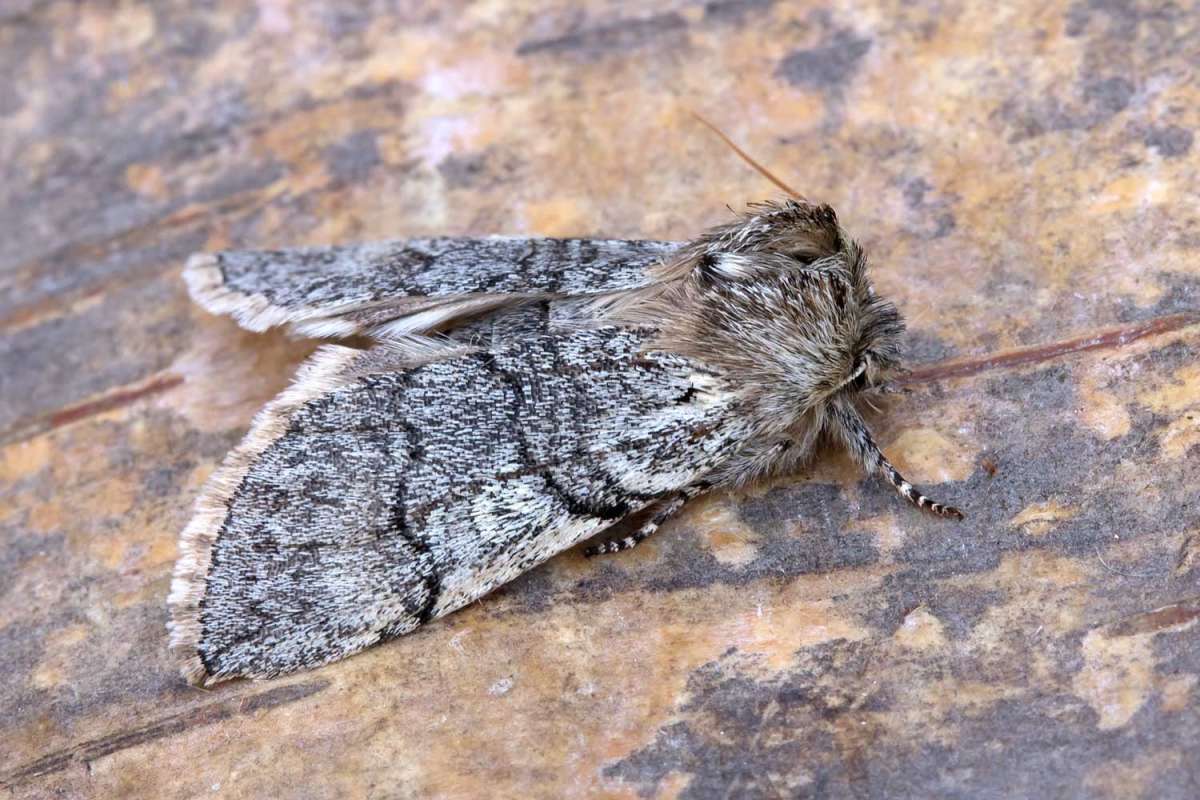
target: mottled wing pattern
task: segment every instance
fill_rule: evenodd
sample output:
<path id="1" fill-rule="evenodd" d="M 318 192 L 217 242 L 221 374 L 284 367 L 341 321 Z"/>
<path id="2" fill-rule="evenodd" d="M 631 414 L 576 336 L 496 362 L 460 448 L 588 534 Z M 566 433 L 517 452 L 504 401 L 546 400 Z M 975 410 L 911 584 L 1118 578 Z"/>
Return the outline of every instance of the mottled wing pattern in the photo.
<path id="1" fill-rule="evenodd" d="M 211 682 L 237 676 L 268 676 L 334 660 L 459 608 L 553 555 L 704 475 L 739 444 L 744 435 L 734 400 L 718 377 L 699 364 L 675 355 L 641 352 L 647 331 L 597 328 L 543 333 L 493 349 L 460 346 L 447 357 L 414 366 L 398 366 L 385 346 L 362 352 L 332 345 L 318 352 L 291 389 L 266 408 L 199 501 L 197 515 L 186 530 L 172 594 L 173 643 L 191 680 Z M 549 328 L 524 321 L 524 331 Z"/>
<path id="2" fill-rule="evenodd" d="M 233 315 L 243 327 L 256 331 L 287 324 L 300 333 L 317 336 L 344 336 L 367 332 L 400 335 L 434 329 L 456 319 L 510 304 L 522 298 L 593 295 L 646 286 L 654 280 L 649 270 L 680 246 L 674 242 L 504 237 L 478 238 L 437 237 L 335 247 L 253 251 L 233 251 L 193 256 L 184 273 L 194 299 L 210 312 Z"/>

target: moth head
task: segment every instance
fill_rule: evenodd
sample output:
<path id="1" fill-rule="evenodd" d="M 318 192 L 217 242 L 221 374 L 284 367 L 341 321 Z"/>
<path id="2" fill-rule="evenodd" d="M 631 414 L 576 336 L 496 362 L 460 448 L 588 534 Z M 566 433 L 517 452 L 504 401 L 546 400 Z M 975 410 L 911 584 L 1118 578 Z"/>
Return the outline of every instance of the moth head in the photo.
<path id="1" fill-rule="evenodd" d="M 753 204 L 733 222 L 708 230 L 690 247 L 694 272 L 700 277 L 739 279 L 749 277 L 753 271 L 748 269 L 754 256 L 776 256 L 796 264 L 806 265 L 836 255 L 844 248 L 845 240 L 833 209 L 829 205 L 787 200 Z M 758 264 L 758 271 L 780 266 L 782 262 Z"/>
<path id="2" fill-rule="evenodd" d="M 832 207 L 787 200 L 755 206 L 737 222 L 709 231 L 688 248 L 690 270 L 684 279 L 687 311 L 678 314 L 690 352 L 726 367 L 751 386 L 779 392 L 811 406 L 840 395 L 859 393 L 881 384 L 900 366 L 899 339 L 904 325 L 896 306 L 877 295 L 869 279 L 866 252 L 841 229 Z"/>
<path id="3" fill-rule="evenodd" d="M 905 328 L 904 320 L 896 306 L 876 293 L 870 281 L 866 252 L 855 242 L 847 238 L 842 258 L 847 265 L 848 281 L 852 302 L 848 303 L 844 313 L 847 323 L 846 334 L 837 347 L 837 362 L 842 369 L 842 377 L 827 394 L 856 393 L 878 388 L 901 369 L 900 340 Z"/>

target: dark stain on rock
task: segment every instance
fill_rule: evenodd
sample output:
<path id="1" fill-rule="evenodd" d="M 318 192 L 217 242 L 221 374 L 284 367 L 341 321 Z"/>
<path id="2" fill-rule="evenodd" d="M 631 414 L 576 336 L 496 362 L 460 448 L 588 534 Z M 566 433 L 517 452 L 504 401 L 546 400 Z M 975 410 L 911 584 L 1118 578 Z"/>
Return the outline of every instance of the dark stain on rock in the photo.
<path id="1" fill-rule="evenodd" d="M 926 196 L 933 188 L 931 184 L 923 178 L 918 177 L 910 180 L 905 183 L 902 189 L 902 194 L 908 207 L 914 209 L 922 207 Z"/>
<path id="2" fill-rule="evenodd" d="M 1074 38 L 1082 36 L 1094 30 L 1100 36 L 1134 42 L 1137 36 L 1139 26 L 1145 22 L 1173 25 L 1184 11 L 1178 4 L 1171 2 L 1139 2 L 1135 0 L 1084 0 L 1073 4 L 1066 13 L 1065 35 Z"/>
<path id="3" fill-rule="evenodd" d="M 51 708 L 52 692 L 46 689 L 36 687 L 31 679 L 33 671 L 44 653 L 46 633 L 43 620 L 17 619 L 0 628 L 0 650 L 4 655 L 4 668 L 5 680 L 0 683 L 0 705 L 4 710 L 4 720 L 6 736 L 11 736 L 20 726 L 48 713 Z M 10 755 L 5 753 L 0 765 L 11 766 Z M 65 625 L 60 614 L 54 620 Z M 4 777 L 0 776 L 0 788 Z"/>
<path id="4" fill-rule="evenodd" d="M 958 353 L 957 349 L 930 331 L 923 329 L 911 329 L 905 333 L 902 345 L 903 361 L 909 368 L 926 363 L 940 362 L 955 357 Z"/>
<path id="5" fill-rule="evenodd" d="M 200 15 L 190 16 L 183 16 L 167 8 L 155 8 L 157 34 L 155 41 L 157 58 L 173 57 L 191 60 L 198 60 L 214 52 L 224 42 L 224 36 L 205 21 Z"/>
<path id="6" fill-rule="evenodd" d="M 938 591 L 937 586 L 929 581 L 917 570 L 905 569 L 884 577 L 879 586 L 872 591 L 870 601 L 862 610 L 862 618 L 872 631 L 882 637 L 891 637 L 910 613 L 921 606 L 930 606 Z"/>
<path id="7" fill-rule="evenodd" d="M 436 168 L 449 189 L 476 189 L 495 186 L 511 181 L 524 164 L 518 155 L 511 153 L 488 149 L 480 152 L 447 155 Z"/>
<path id="8" fill-rule="evenodd" d="M 59 315 L 76 301 L 127 288 L 126 283 L 150 283 L 160 278 L 165 265 L 179 265 L 191 253 L 204 247 L 204 231 L 196 229 L 168 231 L 160 229 L 142 236 L 136 233 L 113 240 L 63 245 L 16 272 L 8 286 L 0 290 L 0 325 L 10 324 L 27 329 L 24 323 Z"/>
<path id="9" fill-rule="evenodd" d="M 437 169 L 448 187 L 456 189 L 473 187 L 486 173 L 487 166 L 485 153 L 470 153 L 459 156 L 451 154 L 442 160 L 438 165 Z"/>
<path id="10" fill-rule="evenodd" d="M 768 10 L 775 5 L 777 0 L 712 0 L 704 4 L 704 20 L 719 23 L 741 25 L 745 22 L 748 15 Z"/>
<path id="11" fill-rule="evenodd" d="M 1145 146 L 1156 151 L 1164 158 L 1173 158 L 1185 155 L 1191 150 L 1195 136 L 1192 131 L 1176 125 L 1170 125 L 1163 127 L 1155 127 L 1148 130 L 1143 139 Z"/>
<path id="12" fill-rule="evenodd" d="M 996 114 L 1003 119 L 1007 119 L 1014 130 L 1009 140 L 1016 143 L 1054 132 L 1074 130 L 1088 130 L 1101 124 L 1126 108 L 1133 94 L 1133 87 L 1126 79 L 1118 77 L 1089 83 L 1083 88 L 1079 99 L 1067 101 L 1052 97 L 1034 102 L 1018 99 L 1009 100 L 999 108 Z"/>
<path id="13" fill-rule="evenodd" d="M 1018 548 L 1020 544 L 1016 536 L 1002 530 L 996 531 L 994 522 L 996 507 L 988 496 L 988 506 L 974 500 L 982 495 L 974 490 L 977 482 L 973 481 L 951 494 L 945 485 L 937 487 L 936 496 L 964 509 L 967 516 L 966 522 L 942 524 L 940 530 L 925 530 L 921 534 L 911 536 L 893 555 L 893 559 L 905 568 L 900 574 L 911 572 L 918 576 L 926 592 L 937 591 L 931 582 L 943 578 L 990 571 L 998 566 L 1004 552 Z M 898 606 L 892 608 L 889 613 L 899 612 L 906 613 L 912 609 Z M 928 595 L 913 598 L 920 602 L 928 602 Z M 899 513 L 908 513 L 902 507 Z"/>
<path id="14" fill-rule="evenodd" d="M 761 537 L 758 543 L 759 558 L 738 570 L 752 574 L 802 574 L 854 568 L 876 563 L 879 557 L 872 535 L 866 532 L 841 530 L 840 522 L 852 516 L 842 487 L 828 484 L 806 483 L 793 486 L 776 488 L 761 496 L 746 500 L 737 508 L 740 518 Z"/>
<path id="15" fill-rule="evenodd" d="M 998 699 L 981 714 L 952 709 L 938 721 L 938 732 L 952 731 L 952 746 L 915 728 L 889 726 L 889 735 L 879 735 L 875 714 L 896 707 L 895 691 L 907 692 L 912 683 L 946 678 L 944 660 L 926 661 L 921 656 L 885 667 L 872 663 L 872 645 L 838 640 L 800 649 L 794 666 L 763 678 L 748 658 L 731 653 L 691 674 L 684 697 L 651 744 L 604 768 L 604 777 L 631 785 L 642 797 L 655 797 L 669 775 L 683 776 L 681 798 L 860 797 L 885 798 L 968 797 L 995 800 L 1012 797 L 1094 798 L 1096 767 L 1144 755 L 1161 741 L 1166 753 L 1200 734 L 1200 715 L 1190 712 L 1166 714 L 1156 696 L 1126 726 L 1113 730 L 1098 729 L 1096 712 L 1074 693 L 1044 690 L 1032 684 L 1026 665 L 961 660 L 956 678 L 971 683 L 990 680 L 1018 696 Z M 1153 777 L 1165 798 L 1190 798 L 1189 767 L 1175 767 L 1169 759 Z M 1075 659 L 1057 662 L 1057 655 L 1078 652 L 1079 641 L 1071 639 L 1060 652 L 1050 647 L 1051 662 L 1068 677 L 1082 666 Z M 864 751 L 869 753 L 867 768 L 855 768 Z"/>
<path id="16" fill-rule="evenodd" d="M 677 13 L 670 12 L 646 17 L 621 19 L 608 24 L 589 28 L 584 28 L 557 36 L 523 42 L 517 48 L 516 55 L 557 54 L 575 53 L 580 55 L 595 56 L 635 49 L 654 41 L 663 35 L 681 33 L 688 27 L 685 19 Z"/>
<path id="17" fill-rule="evenodd" d="M 318 14 L 328 36 L 334 41 L 348 37 L 356 37 L 369 27 L 375 15 L 369 4 L 338 4 L 329 6 L 321 7 Z"/>
<path id="18" fill-rule="evenodd" d="M 917 743 L 894 741 L 881 742 L 873 758 L 887 758 L 896 768 L 872 775 L 867 796 L 898 798 L 928 797 L 932 785 L 944 796 L 982 798 L 986 800 L 1014 797 L 1047 797 L 1080 798 L 1095 796 L 1084 781 L 1095 764 L 1105 762 L 1100 753 L 1111 754 L 1119 744 L 1120 732 L 1097 732 L 1092 712 L 1072 695 L 1028 693 L 1018 700 L 1001 700 L 981 716 L 956 715 L 951 721 L 956 732 L 953 746 L 926 740 Z"/>
<path id="19" fill-rule="evenodd" d="M 1003 375 L 989 379 L 986 383 L 984 390 L 987 394 L 994 398 L 1028 404 L 1043 411 L 1052 409 L 1061 411 L 1071 406 L 1075 401 L 1075 394 L 1069 364 L 1055 364 L 1047 367 L 1026 372 Z"/>
<path id="20" fill-rule="evenodd" d="M 1046 96 L 1035 99 L 1026 95 L 1010 98 L 993 113 L 993 117 L 1007 122 L 1012 131 L 1010 141 L 1015 143 L 1053 132 L 1094 129 L 1130 108 L 1139 88 L 1125 75 L 1102 74 L 1112 71 L 1112 67 L 1105 68 L 1106 60 L 1097 55 L 1098 63 L 1084 72 L 1086 76 L 1079 81 L 1073 92 L 1064 97 L 1053 88 Z"/>
<path id="21" fill-rule="evenodd" d="M 1012 128 L 1010 139 L 1015 142 L 1058 131 L 1089 130 L 1135 107 L 1141 76 L 1166 75 L 1182 77 L 1175 55 L 1192 49 L 1189 10 L 1180 4 L 1171 2 L 1137 2 L 1133 0 L 1082 0 L 1073 4 L 1066 13 L 1064 30 L 1067 37 L 1078 38 L 1082 56 L 1078 69 L 1079 78 L 1074 94 L 1064 93 L 1055 86 L 1050 86 L 1041 100 L 1023 94 L 1005 103 L 998 113 Z"/>
<path id="22" fill-rule="evenodd" d="M 4 711 L 4 721 L 7 731 L 46 715 L 62 719 L 70 718 L 70 711 L 54 701 L 73 692 L 77 687 L 57 687 L 43 688 L 36 685 L 33 679 L 34 670 L 47 652 L 47 640 L 52 634 L 80 621 L 79 615 L 73 610 L 54 609 L 32 610 L 0 629 L 0 651 L 4 654 L 5 680 L 0 683 L 0 706 Z M 52 545 L 58 545 L 53 552 L 61 553 L 66 538 L 56 536 L 49 539 Z M 8 754 L 0 754 L 0 767 L 5 765 L 2 756 Z"/>
<path id="23" fill-rule="evenodd" d="M 1001 590 L 986 590 L 982 591 L 943 586 L 927 600 L 927 608 L 942 624 L 950 638 L 958 640 L 966 639 L 988 611 L 995 606 L 1004 603 L 1009 596 Z"/>
<path id="24" fill-rule="evenodd" d="M 9 0 L 0 10 L 0 22 L 6 26 L 26 28 L 32 29 L 34 20 L 33 13 L 39 6 L 45 6 L 44 0 Z"/>
<path id="25" fill-rule="evenodd" d="M 142 602 L 121 608 L 105 604 L 105 631 L 112 636 L 102 662 L 87 659 L 86 651 L 77 652 L 69 663 L 69 679 L 44 689 L 32 688 L 32 672 L 36 664 L 30 664 L 17 673 L 10 692 L 0 691 L 0 700 L 5 710 L 5 721 L 12 726 L 32 721 L 49 710 L 52 718 L 66 726 L 68 721 L 91 715 L 109 716 L 133 703 L 144 703 L 146 708 L 172 701 L 181 702 L 194 698 L 196 694 L 178 677 L 177 666 L 164 645 L 163 634 L 166 622 L 166 607 L 160 602 Z M 34 609 L 22 634 L 30 646 L 39 649 L 58 632 L 71 625 L 82 624 L 91 629 L 96 625 L 78 610 L 86 597 L 105 590 L 115 576 L 85 565 L 79 571 L 86 574 L 63 574 L 64 598 L 69 598 L 68 611 Z M 142 582 L 133 575 L 121 575 L 127 586 Z M 160 579 L 161 596 L 165 597 L 168 579 Z M 109 535 L 104 525 L 96 525 L 97 535 Z M 38 702 L 29 702 L 32 692 L 37 692 Z"/>
<path id="26" fill-rule="evenodd" d="M 1093 110 L 1095 118 L 1082 125 L 1088 127 L 1119 113 L 1128 107 L 1135 92 L 1135 86 L 1127 79 L 1120 76 L 1113 76 L 1084 83 L 1083 97 L 1089 108 Z"/>
<path id="27" fill-rule="evenodd" d="M 1155 276 L 1160 284 L 1166 287 L 1165 293 L 1149 308 L 1140 307 L 1133 303 L 1125 304 L 1129 319 L 1154 318 L 1177 314 L 1183 314 L 1193 317 L 1196 323 L 1200 323 L 1200 276 L 1175 272 L 1160 272 Z"/>
<path id="28" fill-rule="evenodd" d="M 906 180 L 901 187 L 901 192 L 905 202 L 919 226 L 918 233 L 925 238 L 930 239 L 942 238 L 952 232 L 957 226 L 956 218 L 952 210 L 952 198 L 938 197 L 933 194 L 934 187 L 922 177 Z"/>
<path id="29" fill-rule="evenodd" d="M 144 136 L 132 136 L 122 129 L 98 135 L 113 141 L 102 153 L 76 152 L 70 148 L 57 149 L 41 181 L 27 187 L 22 200 L 32 214 L 43 214 L 48 224 L 13 229 L 13 235 L 0 243 L 0 268 L 11 265 L 15 271 L 31 273 L 30 284 L 55 282 L 53 297 L 88 286 L 91 277 L 104 278 L 129 273 L 164 252 L 178 253 L 186 246 L 177 239 L 203 239 L 203 231 L 189 230 L 186 210 L 191 204 L 215 202 L 274 183 L 282 173 L 280 166 L 272 161 L 244 163 L 212 171 L 190 185 L 196 188 L 164 202 L 133 193 L 125 182 L 126 169 L 133 163 L 171 164 L 209 157 L 226 142 L 222 126 L 211 126 L 169 136 L 165 130 Z M 18 298 L 24 281 L 12 281 L 11 298 L 28 304 L 46 295 L 33 290 Z M 106 205 L 101 212 L 94 207 L 96 191 L 104 192 Z M 66 177 L 89 173 L 90 183 Z M 0 308 L 11 301 L 0 299 Z"/>
<path id="30" fill-rule="evenodd" d="M 1186 340 L 1180 340 L 1166 344 L 1143 353 L 1137 354 L 1128 359 L 1129 372 L 1132 373 L 1140 369 L 1152 369 L 1158 373 L 1172 372 L 1195 363 L 1196 359 L 1196 348 L 1194 343 Z"/>
<path id="31" fill-rule="evenodd" d="M 382 162 L 377 143 L 377 132 L 373 130 L 363 130 L 354 132 L 326 148 L 324 155 L 325 162 L 330 173 L 335 180 L 346 185 L 354 185 L 366 181 L 374 169 Z"/>
<path id="32" fill-rule="evenodd" d="M 147 408 L 138 415 L 140 425 L 155 432 L 155 438 L 164 443 L 164 450 L 179 454 L 177 459 L 164 463 L 147 461 L 142 451 L 130 445 L 122 445 L 114 457 L 118 462 L 112 466 L 137 479 L 137 504 L 143 508 L 161 506 L 163 519 L 177 518 L 180 527 L 186 523 L 191 513 L 190 499 L 195 488 L 192 484 L 194 470 L 203 463 L 219 462 L 240 440 L 244 431 L 237 429 L 226 431 L 202 432 L 190 426 L 185 418 L 170 410 L 157 408 Z"/>
<path id="33" fill-rule="evenodd" d="M 792 86 L 814 89 L 829 93 L 839 94 L 853 78 L 863 58 L 873 45 L 871 40 L 859 36 L 849 29 L 837 29 L 825 43 L 812 48 L 796 50 L 785 57 L 776 70 L 776 74 Z"/>
<path id="34" fill-rule="evenodd" d="M 62 551 L 66 544 L 66 535 L 61 531 L 34 533 L 30 532 L 27 522 L 28 513 L 24 513 L 0 525 L 0 574 L 11 576 L 19 575 L 33 560 L 43 558 Z M 0 585 L 0 599 L 12 599 L 8 596 L 14 589 L 15 581 L 9 580 Z M 7 654 L 13 651 L 6 645 L 0 652 Z M 0 628 L 0 638 L 6 635 L 8 628 Z M 10 482 L 6 488 L 13 486 Z"/>
<path id="35" fill-rule="evenodd" d="M 766 497 L 749 500 L 738 509 L 741 516 L 759 536 L 756 542 L 757 557 L 746 565 L 721 564 L 710 552 L 699 550 L 694 539 L 682 538 L 664 543 L 661 559 L 649 573 L 641 576 L 638 584 L 644 589 L 667 592 L 719 583 L 729 585 L 745 585 L 758 581 L 813 574 L 825 574 L 872 564 L 879 560 L 873 537 L 869 532 L 846 530 L 831 517 L 844 520 L 850 515 L 843 493 L 838 487 L 816 484 L 805 484 L 798 487 L 771 491 Z M 831 495 L 838 498 L 827 505 L 818 498 Z"/>
<path id="36" fill-rule="evenodd" d="M 849 725 L 867 724 L 873 691 L 855 692 L 869 663 L 869 649 L 860 643 L 837 640 L 801 650 L 795 668 L 767 679 L 752 677 L 753 660 L 732 652 L 696 670 L 688 679 L 686 698 L 671 717 L 682 720 L 662 727 L 653 743 L 604 768 L 604 777 L 633 785 L 643 798 L 656 795 L 662 782 L 673 773 L 688 777 L 681 799 L 854 796 L 849 791 L 858 771 L 837 733 L 844 717 Z"/>
<path id="37" fill-rule="evenodd" d="M 956 217 L 950 212 L 943 212 L 935 215 L 933 229 L 929 236 L 932 239 L 938 239 L 946 236 L 956 229 L 957 225 Z"/>

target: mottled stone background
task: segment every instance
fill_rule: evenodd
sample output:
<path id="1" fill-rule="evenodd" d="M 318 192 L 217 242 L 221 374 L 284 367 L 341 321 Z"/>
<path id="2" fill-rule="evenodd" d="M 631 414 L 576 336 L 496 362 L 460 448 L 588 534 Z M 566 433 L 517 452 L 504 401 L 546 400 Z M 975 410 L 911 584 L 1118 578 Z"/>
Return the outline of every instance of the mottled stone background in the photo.
<path id="1" fill-rule="evenodd" d="M 741 0 L 363 3 L 6 0 L 0 10 L 0 784 L 10 797 L 674 798 L 907 797 L 1197 798 L 1200 794 L 1200 225 L 1199 10 L 1194 3 L 1120 0 L 983 4 Z M 165 652 L 165 601 L 178 533 L 202 482 L 312 345 L 248 334 L 189 305 L 178 271 L 188 252 L 443 233 L 685 238 L 774 190 L 688 115 L 704 113 L 806 195 L 831 202 L 874 253 L 878 283 L 910 316 L 911 388 L 877 417 L 880 440 L 901 468 L 970 516 L 959 526 L 916 514 L 833 452 L 806 474 L 743 493 L 706 497 L 635 552 L 599 562 L 568 552 L 481 603 L 419 633 L 314 673 L 202 691 L 184 686 Z"/>

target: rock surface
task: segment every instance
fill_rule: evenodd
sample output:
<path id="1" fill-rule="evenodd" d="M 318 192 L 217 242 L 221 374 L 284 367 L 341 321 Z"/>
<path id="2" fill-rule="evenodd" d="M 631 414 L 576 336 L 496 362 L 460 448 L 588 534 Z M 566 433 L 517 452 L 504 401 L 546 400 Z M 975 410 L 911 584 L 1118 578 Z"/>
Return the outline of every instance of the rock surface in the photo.
<path id="1" fill-rule="evenodd" d="M 967 11 L 951 3 L 704 1 L 543 3 L 16 2 L 0 10 L 0 494 L 0 783 L 11 797 L 931 797 L 1194 798 L 1200 794 L 1200 268 L 1198 9 L 1154 0 L 1000 3 Z M 469 609 L 348 661 L 286 679 L 199 691 L 183 684 L 165 650 L 165 600 L 179 532 L 200 485 L 313 345 L 247 333 L 190 305 L 178 269 L 192 250 L 327 243 L 412 235 L 509 233 L 683 239 L 774 190 L 689 116 L 700 111 L 807 196 L 830 202 L 873 253 L 878 285 L 909 314 L 910 386 L 874 422 L 882 444 L 903 471 L 969 515 L 958 525 L 915 514 L 833 452 L 797 478 L 700 500 L 635 552 L 594 562 L 568 552 Z"/>

